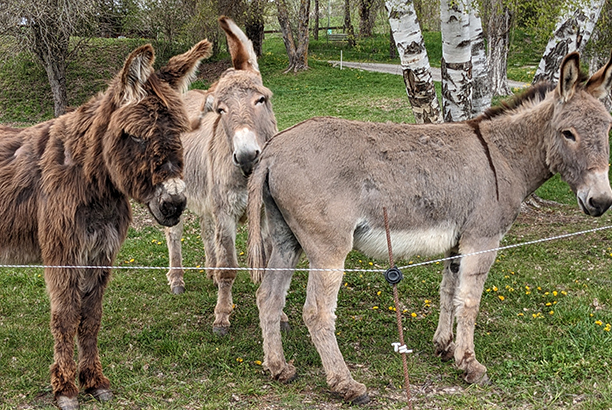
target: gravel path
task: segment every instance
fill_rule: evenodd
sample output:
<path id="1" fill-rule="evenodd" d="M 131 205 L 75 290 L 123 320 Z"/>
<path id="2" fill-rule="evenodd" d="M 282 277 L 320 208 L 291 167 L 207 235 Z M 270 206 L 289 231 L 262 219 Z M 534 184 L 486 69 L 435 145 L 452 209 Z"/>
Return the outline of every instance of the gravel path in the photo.
<path id="1" fill-rule="evenodd" d="M 368 71 L 372 71 L 385 73 L 398 75 L 402 75 L 402 69 L 401 65 L 397 64 L 370 63 L 356 62 L 350 62 L 342 61 L 342 67 L 354 68 Z M 512 89 L 517 88 L 523 88 L 528 86 L 531 84 L 508 80 L 508 84 Z M 431 67 L 432 76 L 434 81 L 441 82 L 440 68 L 435 67 Z M 340 61 L 327 61 L 335 66 L 340 66 Z"/>

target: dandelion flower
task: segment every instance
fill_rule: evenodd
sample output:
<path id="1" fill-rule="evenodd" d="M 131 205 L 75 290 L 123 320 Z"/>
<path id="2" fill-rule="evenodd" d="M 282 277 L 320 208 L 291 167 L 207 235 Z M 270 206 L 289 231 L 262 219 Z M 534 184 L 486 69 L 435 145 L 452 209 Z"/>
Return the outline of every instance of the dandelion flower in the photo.
<path id="1" fill-rule="evenodd" d="M 411 317 L 416 318 L 417 316 L 418 315 L 414 312 L 412 312 L 411 315 Z"/>
<path id="2" fill-rule="evenodd" d="M 601 320 L 597 320 L 596 322 L 595 320 L 595 324 L 601 326 L 603 325 L 603 322 Z"/>

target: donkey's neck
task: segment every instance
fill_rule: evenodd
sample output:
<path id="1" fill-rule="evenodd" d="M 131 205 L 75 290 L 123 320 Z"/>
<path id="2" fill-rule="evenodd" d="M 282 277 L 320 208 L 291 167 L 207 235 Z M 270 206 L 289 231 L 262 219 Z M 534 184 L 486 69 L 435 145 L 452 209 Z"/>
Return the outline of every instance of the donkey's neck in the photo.
<path id="1" fill-rule="evenodd" d="M 485 139 L 491 146 L 491 154 L 494 162 L 499 161 L 505 161 L 509 171 L 517 177 L 524 186 L 523 196 L 526 197 L 534 191 L 553 175 L 550 170 L 546 160 L 549 139 L 553 136 L 553 130 L 551 124 L 554 108 L 554 100 L 550 97 L 536 104 L 532 104 L 488 120 L 482 120 L 479 125 Z"/>

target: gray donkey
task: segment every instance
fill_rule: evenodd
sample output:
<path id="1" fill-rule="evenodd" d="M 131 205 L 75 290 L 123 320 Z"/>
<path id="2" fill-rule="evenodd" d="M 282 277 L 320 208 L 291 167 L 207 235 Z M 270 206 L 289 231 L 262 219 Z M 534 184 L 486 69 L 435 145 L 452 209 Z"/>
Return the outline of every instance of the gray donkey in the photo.
<path id="1" fill-rule="evenodd" d="M 536 85 L 508 104 L 491 109 L 476 119 L 460 123 L 417 125 L 368 123 L 331 118 L 310 119 L 278 134 L 268 142 L 249 184 L 249 260 L 252 268 L 282 268 L 266 271 L 256 295 L 263 337 L 264 365 L 277 380 L 288 381 L 296 375 L 295 367 L 284 359 L 279 322 L 294 268 L 302 251 L 307 255 L 311 268 L 335 269 L 331 271 L 310 271 L 303 317 L 322 362 L 330 388 L 348 401 L 359 403 L 368 401 L 366 387 L 353 379 L 344 361 L 335 336 L 335 311 L 346 255 L 355 248 L 372 257 L 385 259 L 387 250 L 382 207 L 387 207 L 394 255 L 399 257 L 443 253 L 462 257 L 446 262 L 440 289 L 440 319 L 433 339 L 436 354 L 444 360 L 454 358 L 467 383 L 485 383 L 488 379 L 485 367 L 476 360 L 473 336 L 483 286 L 497 252 L 476 253 L 496 248 L 519 213 L 521 202 L 554 174 L 559 173 L 576 195 L 580 208 L 588 215 L 601 216 L 612 203 L 612 193 L 608 178 L 610 115 L 598 99 L 607 95 L 612 84 L 612 60 L 589 79 L 580 73 L 578 53 L 572 53 L 564 59 L 557 88 L 546 84 Z M 262 203 L 271 235 L 272 249 L 267 262 L 260 228 Z M 453 325 L 456 320 L 456 338 L 453 342 Z"/>
<path id="2" fill-rule="evenodd" d="M 222 16 L 218 22 L 226 34 L 233 65 L 205 92 L 192 90 L 185 97 L 187 111 L 198 116 L 199 128 L 182 136 L 185 162 L 184 177 L 186 187 L 187 207 L 200 217 L 201 235 L 204 245 L 207 268 L 223 267 L 238 268 L 235 243 L 237 225 L 245 216 L 247 201 L 247 179 L 257 161 L 264 143 L 278 131 L 270 100 L 272 92 L 263 85 L 252 43 L 231 19 Z M 227 334 L 230 325 L 229 317 L 233 307 L 231 289 L 238 270 L 207 270 L 208 276 L 212 277 L 218 288 L 218 298 L 213 329 L 217 334 Z M 183 222 L 165 230 L 168 247 L 171 268 L 167 275 L 171 289 L 176 294 L 184 293 L 185 287 L 182 264 L 181 242 Z"/>

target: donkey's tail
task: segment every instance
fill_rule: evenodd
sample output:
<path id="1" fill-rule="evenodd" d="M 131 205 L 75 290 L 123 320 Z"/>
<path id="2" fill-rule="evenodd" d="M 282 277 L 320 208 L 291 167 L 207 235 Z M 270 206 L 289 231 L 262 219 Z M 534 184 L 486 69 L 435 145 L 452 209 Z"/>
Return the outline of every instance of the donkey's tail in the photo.
<path id="1" fill-rule="evenodd" d="M 265 164 L 260 163 L 250 177 L 248 187 L 248 206 L 247 210 L 248 228 L 248 239 L 247 243 L 248 251 L 248 263 L 250 268 L 251 278 L 254 283 L 259 283 L 263 278 L 266 261 L 265 247 L 264 238 L 262 234 L 262 215 L 263 195 L 264 185 L 267 179 L 268 170 Z"/>

